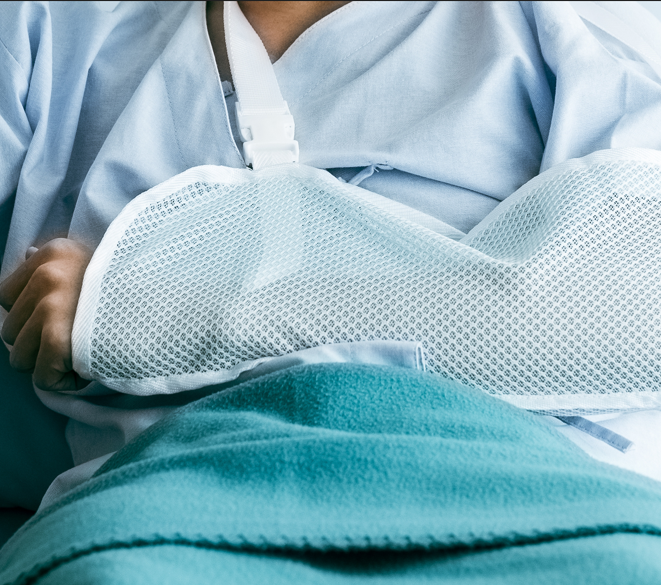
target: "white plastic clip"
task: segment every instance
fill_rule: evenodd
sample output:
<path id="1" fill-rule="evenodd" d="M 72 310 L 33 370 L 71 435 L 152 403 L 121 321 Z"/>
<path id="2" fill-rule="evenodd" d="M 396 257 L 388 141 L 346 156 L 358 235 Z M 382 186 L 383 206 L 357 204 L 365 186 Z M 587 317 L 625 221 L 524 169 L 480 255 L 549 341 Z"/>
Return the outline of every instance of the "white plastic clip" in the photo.
<path id="1" fill-rule="evenodd" d="M 267 158 L 270 162 L 294 163 L 299 161 L 299 147 L 298 142 L 294 140 L 295 128 L 294 120 L 290 112 L 286 101 L 282 101 L 282 107 L 278 109 L 257 109 L 243 110 L 240 102 L 236 102 L 236 120 L 243 142 L 244 157 L 247 165 L 252 164 L 254 169 L 263 165 L 258 163 Z"/>

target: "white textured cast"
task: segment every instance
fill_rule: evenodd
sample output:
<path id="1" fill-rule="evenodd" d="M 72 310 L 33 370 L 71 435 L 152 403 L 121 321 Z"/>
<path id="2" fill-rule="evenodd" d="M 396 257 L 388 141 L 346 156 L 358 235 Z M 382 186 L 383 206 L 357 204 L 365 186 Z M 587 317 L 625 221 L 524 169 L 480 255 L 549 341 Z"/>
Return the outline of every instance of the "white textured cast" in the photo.
<path id="1" fill-rule="evenodd" d="M 459 242 L 389 212 L 362 189 L 339 182 L 324 171 L 293 164 L 255 172 L 217 167 L 194 168 L 137 197 L 112 224 L 87 271 L 74 329 L 74 366 L 82 374 L 128 394 L 172 392 L 230 379 L 268 358 L 323 344 L 372 340 L 420 340 L 426 350 L 429 370 L 454 378 L 525 408 L 550 413 L 622 411 L 661 406 L 661 153 L 638 149 L 604 151 L 554 167 L 522 187 Z"/>

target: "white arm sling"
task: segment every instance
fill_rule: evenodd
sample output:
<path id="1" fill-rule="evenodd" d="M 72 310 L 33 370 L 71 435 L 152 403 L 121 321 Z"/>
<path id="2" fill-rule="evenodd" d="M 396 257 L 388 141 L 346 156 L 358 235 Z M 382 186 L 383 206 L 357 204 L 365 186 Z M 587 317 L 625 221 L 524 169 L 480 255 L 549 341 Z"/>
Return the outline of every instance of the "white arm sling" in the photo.
<path id="1" fill-rule="evenodd" d="M 419 341 L 424 345 L 429 370 L 460 381 L 527 409 L 553 414 L 582 414 L 661 407 L 661 153 L 639 149 L 602 151 L 552 168 L 521 187 L 459 242 L 385 208 L 380 196 L 341 182 L 327 172 L 298 164 L 293 120 L 281 95 L 266 51 L 235 2 L 225 2 L 225 28 L 232 73 L 240 104 L 238 119 L 245 142 L 243 151 L 255 170 L 208 166 L 190 169 L 135 198 L 111 224 L 86 273 L 73 331 L 74 368 L 78 373 L 120 391 L 135 394 L 171 393 L 227 381 L 271 358 L 319 345 L 372 340 Z"/>

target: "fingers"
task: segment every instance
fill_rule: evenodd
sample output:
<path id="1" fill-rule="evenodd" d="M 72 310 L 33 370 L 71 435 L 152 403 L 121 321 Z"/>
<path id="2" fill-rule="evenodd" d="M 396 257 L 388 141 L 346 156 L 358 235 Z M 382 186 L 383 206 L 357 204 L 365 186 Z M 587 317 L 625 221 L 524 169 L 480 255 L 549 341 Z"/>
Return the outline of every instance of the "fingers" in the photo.
<path id="1" fill-rule="evenodd" d="M 52 391 L 59 390 L 76 390 L 76 377 L 72 371 L 71 354 L 71 341 L 69 331 L 66 325 L 47 327 L 43 329 L 33 372 L 33 382 L 39 389 Z"/>
<path id="2" fill-rule="evenodd" d="M 13 343 L 12 349 L 10 353 L 10 364 L 14 369 L 25 372 L 32 371 L 35 365 L 41 341 L 42 322 L 38 315 L 33 315 L 25 324 L 20 331 Z"/>
<path id="3" fill-rule="evenodd" d="M 10 354 L 10 363 L 12 367 L 20 371 L 33 371 L 33 380 L 36 386 L 43 390 L 75 390 L 79 385 L 80 379 L 72 371 L 71 342 L 70 333 L 71 325 L 65 318 L 55 321 L 44 319 L 44 315 L 48 315 L 48 309 L 37 310 L 27 321 L 17 337 L 13 348 Z"/>
<path id="4" fill-rule="evenodd" d="M 91 382 L 82 378 L 73 370 L 62 374 L 62 376 L 58 378 L 51 376 L 48 382 L 44 380 L 38 380 L 33 376 L 33 381 L 36 387 L 45 391 L 61 392 L 76 391 L 81 389 L 88 385 Z"/>
<path id="5" fill-rule="evenodd" d="M 34 288 L 24 288 L 22 293 L 13 305 L 2 327 L 0 335 L 4 341 L 10 345 L 14 345 L 21 331 L 34 311 L 36 306 L 40 299 L 40 291 Z"/>
<path id="6" fill-rule="evenodd" d="M 31 370 L 39 366 L 38 355 L 43 352 L 42 360 L 47 358 L 54 363 L 66 364 L 71 362 L 71 346 L 70 333 L 73 323 L 71 311 L 67 309 L 66 302 L 57 295 L 50 295 L 40 301 L 38 305 L 27 319 L 16 335 L 10 355 L 10 364 L 16 369 L 23 371 Z"/>
<path id="7" fill-rule="evenodd" d="M 91 257 L 90 251 L 80 244 L 63 238 L 59 238 L 50 241 L 39 249 L 30 248 L 26 254 L 27 260 L 0 284 L 0 306 L 9 311 L 30 281 L 37 270 L 55 262 L 64 270 L 74 274 L 78 272 L 77 268 L 81 266 L 85 267 Z M 50 277 L 57 277 L 57 273 L 50 273 L 46 271 L 39 276 L 44 276 L 45 280 L 39 280 L 39 286 L 45 290 L 53 288 L 59 283 Z"/>
<path id="8" fill-rule="evenodd" d="M 24 371 L 33 370 L 33 380 L 38 387 L 47 390 L 73 390 L 84 385 L 82 380 L 72 371 L 71 334 L 84 274 L 92 254 L 84 245 L 65 239 L 57 239 L 49 242 L 39 249 L 31 248 L 26 254 L 26 260 L 13 274 L 0 284 L 0 304 L 9 311 L 1 332 L 3 339 L 13 346 L 10 356 L 11 366 Z"/>
<path id="9" fill-rule="evenodd" d="M 5 310 L 10 311 L 12 307 L 29 281 L 36 269 L 40 264 L 33 254 L 31 258 L 22 264 L 8 277 L 0 284 L 0 304 Z"/>
<path id="10" fill-rule="evenodd" d="M 34 383 L 39 389 L 47 391 L 75 391 L 83 388 L 91 381 L 81 378 L 73 369 L 72 356 L 71 329 L 72 325 L 67 324 L 50 333 L 46 333 L 42 329 L 42 336 L 37 350 L 32 377 Z M 29 358 L 35 357 L 34 349 Z"/>
<path id="11" fill-rule="evenodd" d="M 58 305 L 48 298 L 49 294 L 52 298 L 52 291 L 61 290 L 69 285 L 70 276 L 55 263 L 38 264 L 32 270 L 28 282 L 23 285 L 17 298 L 13 298 L 9 314 L 6 319 L 1 332 L 2 339 L 11 345 L 18 336 L 21 329 L 41 301 L 46 301 L 42 309 L 51 307 L 50 315 L 44 315 L 44 318 L 57 317 L 58 312 L 66 308 L 64 304 Z M 22 283 L 22 277 L 16 282 Z M 14 286 L 20 286 L 14 282 Z"/>

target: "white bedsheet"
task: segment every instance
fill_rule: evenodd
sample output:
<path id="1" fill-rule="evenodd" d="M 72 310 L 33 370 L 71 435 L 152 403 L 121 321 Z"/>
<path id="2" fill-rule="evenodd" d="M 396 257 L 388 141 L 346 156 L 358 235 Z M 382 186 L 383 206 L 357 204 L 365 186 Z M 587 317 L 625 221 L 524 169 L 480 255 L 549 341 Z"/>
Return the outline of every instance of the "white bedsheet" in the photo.
<path id="1" fill-rule="evenodd" d="M 661 410 L 649 410 L 637 412 L 621 414 L 598 415 L 585 417 L 633 441 L 634 447 L 626 453 L 622 453 L 614 448 L 571 426 L 565 424 L 553 417 L 544 417 L 548 422 L 590 455 L 596 459 L 640 474 L 661 482 Z"/>

